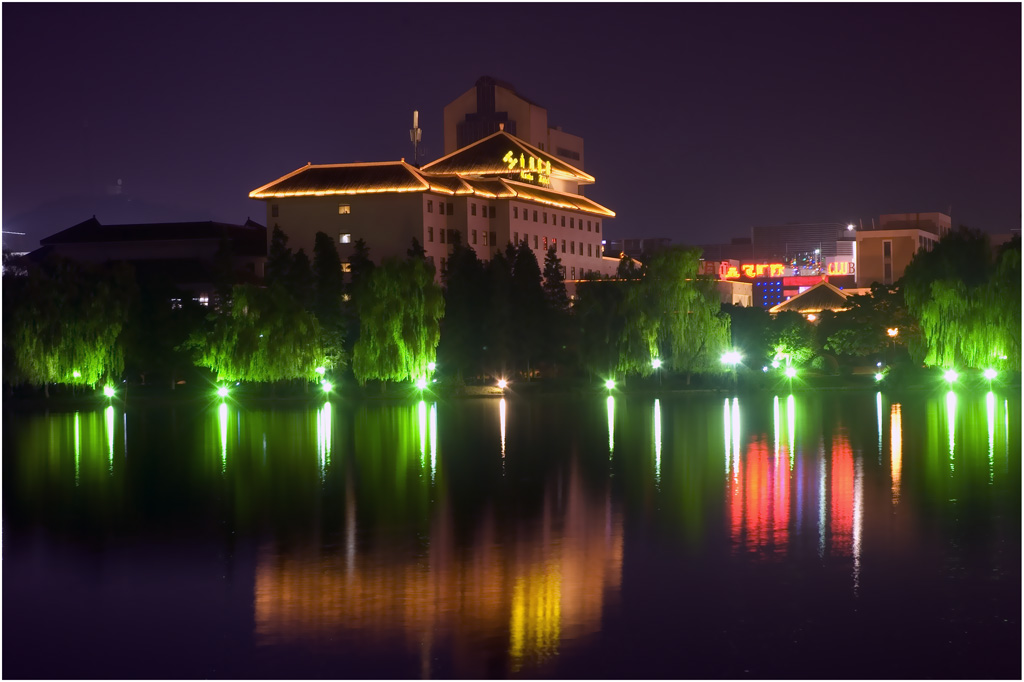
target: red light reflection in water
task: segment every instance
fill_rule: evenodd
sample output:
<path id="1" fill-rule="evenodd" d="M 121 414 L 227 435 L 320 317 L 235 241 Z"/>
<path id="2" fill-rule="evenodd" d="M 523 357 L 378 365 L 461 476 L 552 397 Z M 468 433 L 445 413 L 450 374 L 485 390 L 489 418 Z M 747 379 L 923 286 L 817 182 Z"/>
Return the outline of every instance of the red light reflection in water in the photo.
<path id="1" fill-rule="evenodd" d="M 727 478 L 727 503 L 731 538 L 737 551 L 759 553 L 767 555 L 788 550 L 792 532 L 800 532 L 791 523 L 794 507 L 809 503 L 820 511 L 817 515 L 822 524 L 818 531 L 823 538 L 828 538 L 828 547 L 833 556 L 849 557 L 858 554 L 860 502 L 858 496 L 858 478 L 854 453 L 846 434 L 840 433 L 833 438 L 831 445 L 830 467 L 804 466 L 804 462 L 798 462 L 795 474 L 791 474 L 786 452 L 771 453 L 767 439 L 763 435 L 752 438 L 741 456 L 733 460 Z M 800 497 L 792 489 L 797 479 L 805 493 Z M 821 492 L 820 500 L 813 491 Z M 815 498 L 807 499 L 808 492 Z"/>
<path id="2" fill-rule="evenodd" d="M 738 549 L 771 553 L 777 550 L 786 548 L 788 541 L 790 514 L 790 481 L 787 458 L 778 455 L 772 456 L 767 441 L 763 438 L 751 439 L 744 456 L 735 461 L 729 477 L 728 503 L 730 507 L 731 536 Z"/>

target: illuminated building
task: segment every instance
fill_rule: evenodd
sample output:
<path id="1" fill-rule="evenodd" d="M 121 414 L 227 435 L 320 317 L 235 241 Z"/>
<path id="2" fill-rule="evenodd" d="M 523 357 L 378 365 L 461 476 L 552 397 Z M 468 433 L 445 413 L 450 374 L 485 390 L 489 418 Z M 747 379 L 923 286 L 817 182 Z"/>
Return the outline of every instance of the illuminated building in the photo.
<path id="1" fill-rule="evenodd" d="M 584 147 L 582 138 L 565 132 L 559 127 L 549 127 L 546 109 L 517 93 L 512 85 L 487 76 L 477 79 L 475 86 L 444 107 L 444 151 L 446 155 L 503 129 L 513 135 L 579 169 L 584 169 Z"/>
<path id="2" fill-rule="evenodd" d="M 417 239 L 441 274 L 456 241 L 474 248 L 480 260 L 488 260 L 511 242 L 528 244 L 542 265 L 549 246 L 555 246 L 568 280 L 580 279 L 588 270 L 607 275 L 615 273 L 617 258 L 603 258 L 604 221 L 615 213 L 578 192 L 579 188 L 596 180 L 579 169 L 501 130 L 418 169 L 402 160 L 393 162 L 307 165 L 252 191 L 249 197 L 266 201 L 268 225 L 281 228 L 289 237 L 289 247 L 311 253 L 316 232 L 323 231 L 335 241 L 344 260 L 357 240 L 365 240 L 373 260 L 406 256 L 413 239 Z"/>
<path id="3" fill-rule="evenodd" d="M 773 315 L 786 311 L 793 311 L 802 315 L 812 322 L 816 321 L 821 312 L 826 310 L 833 311 L 847 310 L 850 306 L 847 294 L 825 280 L 821 279 L 813 286 L 785 301 L 770 307 L 769 312 Z"/>
<path id="4" fill-rule="evenodd" d="M 951 230 L 951 219 L 947 214 L 937 213 L 886 214 L 881 216 L 878 229 L 860 230 L 856 233 L 857 253 L 857 287 L 867 287 L 876 282 L 883 284 L 893 284 L 901 278 L 906 267 L 918 251 L 932 249 L 937 241 Z"/>

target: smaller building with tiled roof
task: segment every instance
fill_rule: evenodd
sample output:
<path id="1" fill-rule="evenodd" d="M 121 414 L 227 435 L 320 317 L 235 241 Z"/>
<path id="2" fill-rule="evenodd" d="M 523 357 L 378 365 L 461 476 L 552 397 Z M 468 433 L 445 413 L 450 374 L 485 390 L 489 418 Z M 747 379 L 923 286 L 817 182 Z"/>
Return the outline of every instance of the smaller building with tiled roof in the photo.
<path id="1" fill-rule="evenodd" d="M 785 301 L 770 308 L 769 312 L 774 315 L 781 312 L 790 311 L 796 312 L 813 321 L 824 311 L 841 311 L 849 308 L 848 295 L 843 291 L 823 279 L 822 281 Z"/>

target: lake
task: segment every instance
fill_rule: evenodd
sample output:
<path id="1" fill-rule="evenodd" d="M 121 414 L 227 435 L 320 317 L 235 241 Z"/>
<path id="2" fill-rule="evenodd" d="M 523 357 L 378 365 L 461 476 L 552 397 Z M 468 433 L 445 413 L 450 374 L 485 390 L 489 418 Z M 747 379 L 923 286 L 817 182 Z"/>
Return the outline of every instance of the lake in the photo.
<path id="1" fill-rule="evenodd" d="M 890 396 L 863 392 L 798 393 L 791 395 L 536 396 L 351 405 L 340 399 L 317 407 L 252 408 L 226 401 L 165 407 L 106 404 L 76 411 L 28 411 L 5 405 L 3 427 L 3 674 L 5 678 L 923 678 L 1021 678 L 1021 407 L 1019 390 Z"/>

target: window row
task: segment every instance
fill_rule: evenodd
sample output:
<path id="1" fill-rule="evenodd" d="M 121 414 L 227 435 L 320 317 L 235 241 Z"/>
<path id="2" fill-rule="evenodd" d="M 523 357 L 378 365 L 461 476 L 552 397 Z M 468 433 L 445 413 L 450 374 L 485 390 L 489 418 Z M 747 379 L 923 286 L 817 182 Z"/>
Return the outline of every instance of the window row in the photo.
<path id="1" fill-rule="evenodd" d="M 568 217 L 568 228 L 584 230 L 584 220 L 581 218 Z M 537 223 L 540 214 L 542 224 L 549 224 L 549 214 L 546 212 L 540 212 L 537 210 L 532 210 L 532 221 Z M 560 216 L 552 213 L 550 216 L 550 224 L 556 225 L 560 222 L 561 227 L 566 227 L 566 215 Z M 586 231 L 591 232 L 600 233 L 600 221 L 596 221 L 586 220 Z M 522 220 L 530 220 L 530 209 L 522 208 Z M 513 206 L 513 219 L 519 219 L 520 215 L 520 210 L 518 206 Z"/>
<path id="2" fill-rule="evenodd" d="M 560 249 L 561 253 L 584 256 L 584 252 L 587 257 L 601 257 L 600 247 L 590 243 L 562 240 L 559 245 L 559 238 L 533 234 L 532 249 L 547 251 L 550 245 Z M 470 233 L 470 245 L 494 246 L 498 245 L 496 232 L 472 229 Z M 457 230 L 441 228 L 438 232 L 438 244 L 454 244 L 456 239 L 461 238 L 461 232 Z M 521 240 L 518 232 L 514 232 L 512 241 L 515 245 L 524 242 L 529 246 L 531 242 L 529 234 L 524 233 Z M 429 225 L 426 229 L 426 240 L 429 244 L 435 241 L 435 228 Z M 457 232 L 460 237 L 456 237 Z"/>

